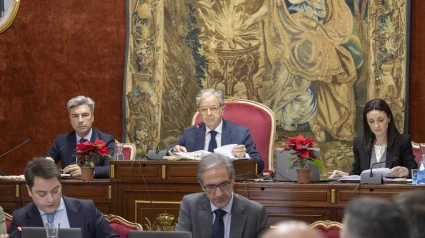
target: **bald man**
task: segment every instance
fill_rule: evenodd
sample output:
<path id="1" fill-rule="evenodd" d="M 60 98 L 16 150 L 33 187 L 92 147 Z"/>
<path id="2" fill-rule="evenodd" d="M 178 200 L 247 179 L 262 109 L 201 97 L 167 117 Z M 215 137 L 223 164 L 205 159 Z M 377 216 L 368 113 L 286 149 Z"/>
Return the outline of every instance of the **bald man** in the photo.
<path id="1" fill-rule="evenodd" d="M 270 229 L 261 237 L 264 238 L 325 238 L 320 232 L 314 229 L 309 227 L 306 223 L 299 221 L 283 221 L 285 222 L 278 223 L 275 228 Z"/>

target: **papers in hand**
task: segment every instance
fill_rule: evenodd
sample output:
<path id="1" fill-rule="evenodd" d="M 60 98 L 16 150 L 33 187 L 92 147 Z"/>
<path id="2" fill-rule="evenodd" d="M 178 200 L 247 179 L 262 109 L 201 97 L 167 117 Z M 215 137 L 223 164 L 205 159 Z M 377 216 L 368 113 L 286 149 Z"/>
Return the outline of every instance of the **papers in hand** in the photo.
<path id="1" fill-rule="evenodd" d="M 388 177 L 389 172 L 390 174 L 390 169 L 388 168 L 374 168 L 376 169 L 372 169 L 372 173 L 375 174 L 382 174 L 384 178 L 385 177 Z M 366 170 L 362 171 L 362 174 L 366 173 L 370 174 L 371 169 Z"/>

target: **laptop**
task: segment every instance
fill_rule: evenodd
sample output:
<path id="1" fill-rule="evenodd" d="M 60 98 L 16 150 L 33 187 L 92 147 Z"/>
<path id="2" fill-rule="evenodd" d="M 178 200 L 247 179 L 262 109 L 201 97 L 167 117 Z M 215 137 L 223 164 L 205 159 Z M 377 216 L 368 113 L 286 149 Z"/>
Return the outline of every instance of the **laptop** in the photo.
<path id="1" fill-rule="evenodd" d="M 276 151 L 276 170 L 275 174 L 276 181 L 298 182 L 297 175 L 296 168 L 288 170 L 293 163 L 288 161 L 289 158 L 293 157 L 293 155 L 289 154 L 293 152 L 291 151 L 283 151 L 283 148 L 277 148 Z M 320 169 L 309 161 L 307 161 L 311 168 L 310 175 L 311 173 L 311 180 L 312 182 L 316 182 L 320 181 Z M 320 148 L 311 148 L 314 150 L 314 154 L 319 158 L 320 158 Z"/>
<path id="2" fill-rule="evenodd" d="M 183 231 L 140 231 L 131 230 L 130 229 L 128 238 L 192 238 L 192 234 L 191 232 Z"/>
<path id="3" fill-rule="evenodd" d="M 46 229 L 43 227 L 22 227 L 21 234 L 22 234 L 21 238 L 45 238 L 47 237 L 46 233 Z M 59 238 L 82 238 L 82 233 L 81 228 L 59 228 L 58 237 Z"/>

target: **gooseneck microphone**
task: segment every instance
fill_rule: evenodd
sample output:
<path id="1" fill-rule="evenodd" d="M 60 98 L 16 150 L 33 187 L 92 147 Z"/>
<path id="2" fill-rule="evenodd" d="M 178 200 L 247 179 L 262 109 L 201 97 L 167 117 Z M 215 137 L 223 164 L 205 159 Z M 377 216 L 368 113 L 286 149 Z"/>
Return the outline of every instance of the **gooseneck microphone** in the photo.
<path id="1" fill-rule="evenodd" d="M 160 143 L 167 139 L 177 136 L 181 135 L 180 133 L 178 134 L 173 134 L 169 136 L 167 136 L 159 140 L 154 148 L 156 149 L 154 150 L 150 150 L 149 149 L 147 158 L 151 160 L 162 160 L 165 155 L 166 155 L 167 151 L 166 149 L 160 150 L 159 151 L 159 147 Z"/>
<path id="2" fill-rule="evenodd" d="M 7 154 L 22 146 L 23 145 L 31 142 L 31 139 L 27 138 L 29 139 L 26 140 L 22 143 L 8 151 L 1 155 L 0 154 L 0 159 Z"/>
<path id="3" fill-rule="evenodd" d="M 383 176 L 381 173 L 375 174 L 373 174 L 373 167 L 376 165 L 391 162 L 390 167 L 390 168 L 392 167 L 394 162 L 399 159 L 396 157 L 391 160 L 389 160 L 373 163 L 370 169 L 370 173 L 369 174 L 365 173 L 362 173 L 361 176 L 360 180 L 360 184 L 383 184 Z"/>

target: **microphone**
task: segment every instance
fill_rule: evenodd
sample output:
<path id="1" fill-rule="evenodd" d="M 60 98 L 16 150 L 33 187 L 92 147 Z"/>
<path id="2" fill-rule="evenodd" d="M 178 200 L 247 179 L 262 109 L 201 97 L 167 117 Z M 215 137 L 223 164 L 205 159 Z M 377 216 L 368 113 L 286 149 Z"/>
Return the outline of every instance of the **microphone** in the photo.
<path id="1" fill-rule="evenodd" d="M 396 157 L 391 160 L 389 160 L 373 163 L 370 169 L 370 173 L 362 173 L 360 176 L 360 184 L 373 184 L 378 185 L 383 184 L 383 176 L 381 173 L 375 174 L 373 174 L 373 168 L 374 166 L 379 164 L 391 162 L 390 167 L 391 168 L 396 160 L 398 160 L 398 157 Z"/>
<path id="2" fill-rule="evenodd" d="M 160 143 L 167 139 L 177 136 L 181 135 L 180 133 L 178 134 L 173 134 L 169 136 L 167 136 L 159 140 L 154 148 L 156 149 L 154 150 L 150 150 L 149 149 L 147 158 L 151 160 L 163 160 L 163 158 L 167 153 L 167 149 L 159 150 L 159 147 Z"/>
<path id="3" fill-rule="evenodd" d="M 0 154 L 0 159 L 5 155 L 11 152 L 25 144 L 32 142 L 30 141 L 32 140 L 28 138 L 27 140 L 26 140 L 22 143 L 12 149 L 1 155 Z"/>

